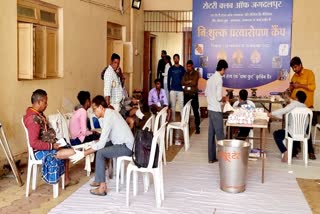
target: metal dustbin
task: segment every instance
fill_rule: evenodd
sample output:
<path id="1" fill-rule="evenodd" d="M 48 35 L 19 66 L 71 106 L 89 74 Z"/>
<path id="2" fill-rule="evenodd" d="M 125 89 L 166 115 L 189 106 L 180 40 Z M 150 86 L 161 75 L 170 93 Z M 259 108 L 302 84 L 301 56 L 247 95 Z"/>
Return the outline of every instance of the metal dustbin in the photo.
<path id="1" fill-rule="evenodd" d="M 240 140 L 221 140 L 217 142 L 218 148 L 219 167 L 220 175 L 220 187 L 223 191 L 231 193 L 239 193 L 245 191 L 247 176 L 247 169 L 249 154 L 250 143 Z"/>

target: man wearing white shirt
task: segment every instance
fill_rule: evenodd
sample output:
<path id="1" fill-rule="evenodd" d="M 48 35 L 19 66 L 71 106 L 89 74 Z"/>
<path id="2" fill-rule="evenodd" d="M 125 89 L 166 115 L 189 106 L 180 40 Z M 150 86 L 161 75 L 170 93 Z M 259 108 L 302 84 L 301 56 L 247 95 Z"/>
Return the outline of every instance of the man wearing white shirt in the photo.
<path id="1" fill-rule="evenodd" d="M 80 157 L 72 160 L 73 162 L 77 162 L 85 156 L 93 153 L 97 151 L 96 155 L 95 170 L 95 181 L 90 185 L 98 188 L 89 190 L 91 194 L 101 196 L 105 196 L 107 193 L 107 187 L 105 179 L 105 160 L 108 158 L 113 158 L 121 156 L 131 156 L 134 139 L 134 137 L 128 125 L 119 112 L 108 108 L 105 100 L 103 96 L 96 96 L 92 101 L 92 107 L 93 111 L 98 118 L 103 118 L 103 122 L 102 131 L 99 141 L 93 144 L 91 148 L 83 152 Z"/>
<path id="2" fill-rule="evenodd" d="M 111 57 L 111 62 L 109 66 L 107 68 L 104 74 L 104 94 L 107 105 L 112 108 L 119 112 L 121 108 L 120 104 L 123 98 L 122 79 L 122 75 L 121 70 L 119 67 L 120 61 L 120 57 L 117 53 L 113 53 Z"/>
<path id="3" fill-rule="evenodd" d="M 282 118 L 283 115 L 288 113 L 292 111 L 294 108 L 299 107 L 307 107 L 304 103 L 306 99 L 306 94 L 302 91 L 298 91 L 296 94 L 296 100 L 291 100 L 290 104 L 289 104 L 283 108 L 276 110 L 267 114 L 270 117 Z M 274 139 L 279 149 L 283 155 L 282 160 L 282 162 L 287 162 L 288 160 L 288 156 L 287 149 L 283 143 L 283 141 L 285 138 L 285 131 L 284 129 L 280 129 L 273 132 Z M 292 155 L 294 158 L 298 153 L 297 145 L 299 142 L 294 140 L 293 144 Z M 292 117 L 288 117 L 288 130 L 289 136 L 292 132 L 293 126 L 292 122 Z"/>
<path id="4" fill-rule="evenodd" d="M 216 72 L 208 79 L 205 94 L 207 98 L 208 106 L 209 123 L 208 136 L 208 157 L 209 163 L 213 163 L 217 161 L 216 152 L 216 145 L 215 138 L 218 140 L 223 140 L 224 138 L 223 119 L 221 107 L 222 102 L 226 102 L 226 97 L 222 97 L 222 92 L 223 82 L 222 77 L 227 69 L 229 64 L 224 60 L 219 60 L 217 65 Z"/>

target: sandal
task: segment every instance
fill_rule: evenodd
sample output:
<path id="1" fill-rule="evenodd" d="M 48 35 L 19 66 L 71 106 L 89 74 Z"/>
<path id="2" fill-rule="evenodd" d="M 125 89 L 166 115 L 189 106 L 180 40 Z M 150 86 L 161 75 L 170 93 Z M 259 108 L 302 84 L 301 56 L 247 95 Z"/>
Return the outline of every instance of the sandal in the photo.
<path id="1" fill-rule="evenodd" d="M 314 160 L 316 160 L 316 157 L 314 153 L 309 153 L 309 159 Z"/>
<path id="2" fill-rule="evenodd" d="M 99 196 L 106 196 L 107 194 L 107 192 L 99 192 L 99 188 L 94 188 L 96 189 L 91 189 L 90 192 L 91 194 Z"/>
<path id="3" fill-rule="evenodd" d="M 92 187 L 96 187 L 100 186 L 100 183 L 94 181 L 89 185 Z"/>

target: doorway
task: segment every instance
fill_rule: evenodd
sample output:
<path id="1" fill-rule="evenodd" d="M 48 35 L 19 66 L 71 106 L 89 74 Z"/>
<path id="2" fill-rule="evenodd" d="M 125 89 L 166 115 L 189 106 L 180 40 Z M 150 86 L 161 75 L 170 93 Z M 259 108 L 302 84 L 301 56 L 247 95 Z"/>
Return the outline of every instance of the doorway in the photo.
<path id="1" fill-rule="evenodd" d="M 153 82 L 156 77 L 157 68 L 156 45 L 157 37 L 146 30 L 144 33 L 144 62 L 143 69 L 144 67 L 143 76 L 143 103 L 145 107 L 148 106 L 148 94 L 151 89 L 153 86 Z"/>

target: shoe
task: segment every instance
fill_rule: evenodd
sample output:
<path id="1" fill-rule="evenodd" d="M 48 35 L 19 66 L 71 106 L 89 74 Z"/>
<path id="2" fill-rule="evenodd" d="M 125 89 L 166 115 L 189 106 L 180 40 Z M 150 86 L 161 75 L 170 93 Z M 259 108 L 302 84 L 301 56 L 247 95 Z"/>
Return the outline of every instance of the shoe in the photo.
<path id="1" fill-rule="evenodd" d="M 309 159 L 314 160 L 316 160 L 316 157 L 314 153 L 309 153 Z"/>
<path id="2" fill-rule="evenodd" d="M 99 192 L 99 188 L 94 188 L 96 189 L 91 189 L 90 192 L 91 194 L 99 196 L 106 196 L 107 194 L 107 192 Z"/>
<path id="3" fill-rule="evenodd" d="M 100 186 L 100 183 L 94 181 L 89 185 L 92 187 L 96 187 Z"/>
<path id="4" fill-rule="evenodd" d="M 200 129 L 197 129 L 195 133 L 196 134 L 200 134 Z"/>
<path id="5" fill-rule="evenodd" d="M 71 178 L 67 184 L 65 184 L 65 187 L 67 187 L 75 185 L 79 183 L 79 181 L 77 180 L 73 180 Z"/>
<path id="6" fill-rule="evenodd" d="M 218 159 L 212 159 L 214 160 L 210 160 L 207 162 L 212 163 L 218 162 Z"/>

